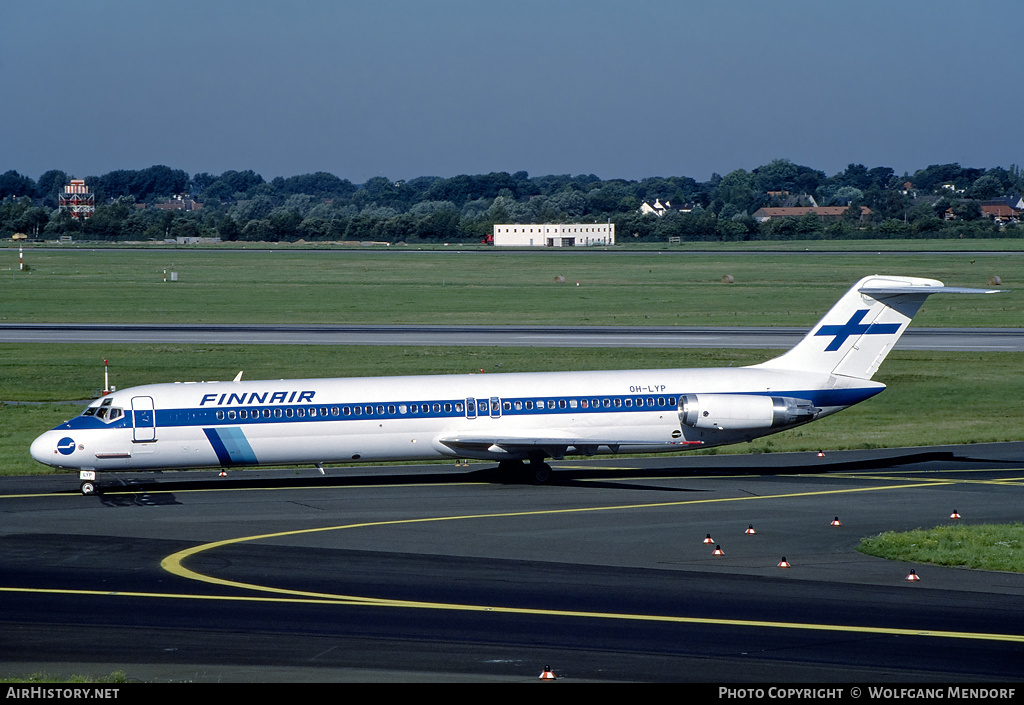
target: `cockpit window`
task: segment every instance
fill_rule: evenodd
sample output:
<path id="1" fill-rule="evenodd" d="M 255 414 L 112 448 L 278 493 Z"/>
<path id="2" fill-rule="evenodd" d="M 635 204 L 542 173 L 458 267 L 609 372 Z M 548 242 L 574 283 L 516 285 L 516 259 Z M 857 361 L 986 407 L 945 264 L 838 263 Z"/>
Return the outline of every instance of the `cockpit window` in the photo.
<path id="1" fill-rule="evenodd" d="M 106 423 L 110 423 L 124 417 L 123 409 L 111 405 L 112 399 L 109 398 L 104 400 L 100 406 L 91 406 L 87 408 L 82 412 L 82 416 L 94 416 L 102 420 Z"/>

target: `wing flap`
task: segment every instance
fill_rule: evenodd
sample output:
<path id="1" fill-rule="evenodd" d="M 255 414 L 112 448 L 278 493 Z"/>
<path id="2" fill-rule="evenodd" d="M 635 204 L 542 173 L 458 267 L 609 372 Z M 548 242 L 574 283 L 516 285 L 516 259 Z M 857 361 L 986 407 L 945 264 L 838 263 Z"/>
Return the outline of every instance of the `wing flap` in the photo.
<path id="1" fill-rule="evenodd" d="M 574 452 L 589 455 L 597 453 L 600 447 L 605 446 L 613 453 L 618 453 L 622 447 L 637 447 L 647 449 L 667 449 L 680 450 L 684 448 L 703 445 L 703 441 L 687 441 L 682 439 L 670 441 L 656 441 L 621 438 L 602 439 L 598 438 L 525 436 L 511 437 L 461 435 L 438 438 L 436 442 L 456 452 L 490 455 L 494 457 L 506 456 L 517 457 L 525 457 L 537 451 L 560 460 L 571 448 Z"/>

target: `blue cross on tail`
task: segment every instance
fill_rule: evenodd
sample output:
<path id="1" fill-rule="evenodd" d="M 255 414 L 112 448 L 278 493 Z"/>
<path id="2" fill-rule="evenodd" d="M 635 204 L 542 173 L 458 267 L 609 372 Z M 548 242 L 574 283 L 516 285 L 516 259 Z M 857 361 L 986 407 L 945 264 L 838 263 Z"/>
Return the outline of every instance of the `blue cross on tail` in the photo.
<path id="1" fill-rule="evenodd" d="M 885 324 L 861 324 L 862 319 L 868 314 L 869 310 L 857 310 L 851 317 L 847 323 L 840 325 L 823 325 L 815 332 L 814 336 L 834 336 L 833 341 L 826 347 L 824 351 L 838 351 L 849 337 L 865 334 L 896 334 L 901 326 L 897 323 Z"/>

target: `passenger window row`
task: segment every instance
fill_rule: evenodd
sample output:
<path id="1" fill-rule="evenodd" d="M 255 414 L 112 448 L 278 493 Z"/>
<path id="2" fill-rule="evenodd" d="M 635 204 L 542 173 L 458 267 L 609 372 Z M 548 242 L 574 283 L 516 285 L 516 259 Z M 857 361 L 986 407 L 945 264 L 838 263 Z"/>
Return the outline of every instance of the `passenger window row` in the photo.
<path id="1" fill-rule="evenodd" d="M 497 416 L 500 412 L 509 413 L 550 410 L 555 411 L 574 410 L 597 411 L 613 409 L 645 409 L 674 408 L 677 404 L 677 397 L 629 397 L 535 399 L 500 400 L 477 399 L 469 400 L 468 406 L 456 401 L 445 402 L 328 406 L 272 407 L 218 410 L 214 413 L 218 420 L 240 421 L 268 419 L 309 419 L 352 418 L 378 416 L 443 416 L 460 415 L 464 413 Z"/>

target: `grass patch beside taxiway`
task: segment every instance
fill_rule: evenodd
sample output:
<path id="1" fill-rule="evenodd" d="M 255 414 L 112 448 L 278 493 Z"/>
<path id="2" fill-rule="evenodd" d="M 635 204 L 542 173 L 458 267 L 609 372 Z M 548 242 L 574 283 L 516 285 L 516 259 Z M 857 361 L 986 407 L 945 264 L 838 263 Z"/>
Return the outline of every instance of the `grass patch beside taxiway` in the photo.
<path id="1" fill-rule="evenodd" d="M 899 561 L 927 563 L 938 565 L 997 571 L 1024 572 L 1024 524 L 1016 523 L 1007 525 L 953 525 L 903 532 L 886 532 L 877 536 L 863 539 L 857 550 L 865 554 Z"/>
<path id="2" fill-rule="evenodd" d="M 62 676 L 41 672 L 34 673 L 23 677 L 10 677 L 0 678 L 0 683 L 7 684 L 34 684 L 38 683 L 55 684 L 121 684 L 130 682 L 124 671 L 115 671 L 105 676 L 72 675 Z"/>

